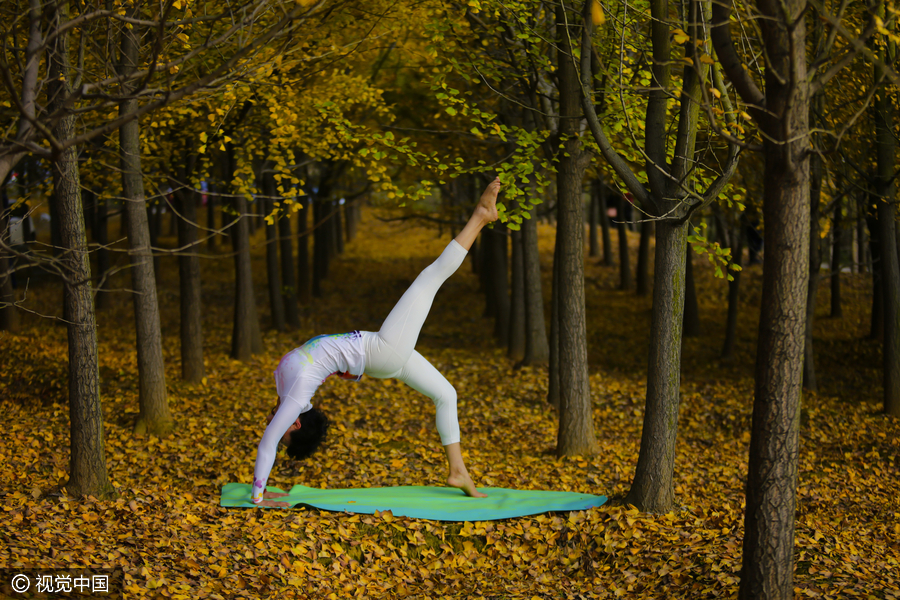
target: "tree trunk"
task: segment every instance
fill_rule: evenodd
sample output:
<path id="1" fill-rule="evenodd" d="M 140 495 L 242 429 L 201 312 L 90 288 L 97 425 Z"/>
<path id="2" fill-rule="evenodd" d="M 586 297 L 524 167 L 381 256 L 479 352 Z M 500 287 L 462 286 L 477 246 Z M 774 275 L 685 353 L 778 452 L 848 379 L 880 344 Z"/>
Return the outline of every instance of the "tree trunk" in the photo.
<path id="1" fill-rule="evenodd" d="M 843 230 L 841 202 L 837 202 L 834 207 L 832 232 L 833 231 L 831 262 L 830 270 L 831 276 L 830 286 L 831 290 L 830 309 L 830 316 L 833 318 L 842 318 L 841 287 L 841 255 L 845 241 L 845 234 Z"/>
<path id="2" fill-rule="evenodd" d="M 182 377 L 186 382 L 199 383 L 205 375 L 203 347 L 201 280 L 198 235 L 196 226 L 198 215 L 196 193 L 190 189 L 177 189 L 174 194 L 180 216 L 176 222 L 177 227 L 178 245 L 182 250 L 178 257 L 180 293 L 180 326 Z M 188 181 L 188 170 L 180 169 L 179 174 L 180 181 Z"/>
<path id="3" fill-rule="evenodd" d="M 313 233 L 314 238 L 313 248 L 314 252 L 313 259 L 313 269 L 312 294 L 314 298 L 322 298 L 322 281 L 327 277 L 328 251 L 328 244 L 327 233 L 329 230 L 328 224 L 323 220 L 325 215 L 325 203 L 320 199 L 316 199 L 313 205 L 313 224 L 314 228 Z"/>
<path id="4" fill-rule="evenodd" d="M 206 213 L 207 221 L 207 248 L 212 253 L 216 251 L 218 234 L 216 232 L 216 210 L 215 208 L 219 201 L 217 188 L 208 184 Z"/>
<path id="5" fill-rule="evenodd" d="M 731 271 L 732 280 L 728 282 L 728 303 L 725 339 L 721 355 L 722 359 L 730 359 L 734 357 L 734 351 L 736 343 L 736 334 L 738 317 L 741 271 Z M 740 267 L 742 263 L 745 237 L 743 223 L 739 220 L 738 226 L 734 228 L 735 248 L 733 263 Z"/>
<path id="6" fill-rule="evenodd" d="M 806 299 L 806 313 L 803 372 L 803 387 L 811 391 L 818 390 L 814 356 L 813 330 L 821 261 L 819 230 L 819 204 L 823 167 L 821 159 L 817 154 L 813 154 L 810 159 L 810 214 L 809 237 L 809 278 Z"/>
<path id="7" fill-rule="evenodd" d="M 297 286 L 293 258 L 293 238 L 291 226 L 291 212 L 284 212 L 277 221 L 280 250 L 281 270 L 281 279 L 282 285 L 281 292 L 283 299 L 286 324 L 295 329 L 300 327 L 300 319 L 297 295 Z"/>
<path id="8" fill-rule="evenodd" d="M 673 477 L 676 448 L 678 412 L 680 397 L 680 365 L 685 286 L 685 255 L 687 239 L 687 224 L 677 225 L 667 221 L 661 221 L 656 224 L 656 238 L 652 317 L 651 322 L 648 384 L 640 450 L 634 481 L 625 501 L 647 512 L 663 512 L 669 510 L 674 502 L 674 486 Z"/>
<path id="9" fill-rule="evenodd" d="M 107 310 L 111 304 L 111 295 L 103 290 L 111 269 L 110 252 L 107 248 L 109 244 L 109 233 L 108 200 L 104 197 L 97 195 L 97 205 L 95 214 L 96 224 L 95 228 L 96 236 L 96 241 L 99 247 L 96 253 L 97 257 L 98 283 L 95 293 L 95 308 L 99 311 Z"/>
<path id="10" fill-rule="evenodd" d="M 559 131 L 563 147 L 559 155 L 557 178 L 558 202 L 558 224 L 557 228 L 559 261 L 558 325 L 559 399 L 559 426 L 557 448 L 557 456 L 593 454 L 598 448 L 594 433 L 592 408 L 588 375 L 586 318 L 584 280 L 584 205 L 582 195 L 582 180 L 591 156 L 582 151 L 580 138 L 576 137 L 578 124 L 582 114 L 579 76 L 570 57 L 573 50 L 569 43 L 572 38 L 577 39 L 581 32 L 569 30 L 564 6 L 560 4 L 557 8 L 557 36 L 560 46 L 558 54 L 559 107 L 560 120 Z"/>
<path id="11" fill-rule="evenodd" d="M 490 274 L 489 284 L 494 288 L 492 295 L 496 304 L 495 324 L 494 333 L 501 347 L 509 345 L 510 325 L 510 303 L 508 277 L 508 246 L 506 228 L 499 224 L 495 224 L 494 229 L 488 231 L 488 238 L 492 246 L 490 266 L 488 270 Z"/>
<path id="12" fill-rule="evenodd" d="M 807 4 L 802 0 L 786 0 L 776 7 L 760 2 L 764 15 L 760 25 L 767 50 L 765 110 L 761 125 L 766 129 L 763 215 L 765 224 L 762 298 L 758 337 L 754 401 L 748 467 L 742 571 L 739 596 L 743 600 L 754 598 L 793 599 L 793 556 L 797 479 L 801 387 L 809 261 L 809 92 L 806 65 L 806 36 L 803 12 Z"/>
<path id="13" fill-rule="evenodd" d="M 636 271 L 636 292 L 638 296 L 644 296 L 648 294 L 650 290 L 649 279 L 649 255 L 650 238 L 653 234 L 653 224 L 648 221 L 643 221 L 640 227 L 640 236 L 638 257 Z"/>
<path id="14" fill-rule="evenodd" d="M 597 192 L 598 186 L 603 184 L 598 179 L 591 182 L 591 190 L 588 214 L 589 240 L 589 257 L 594 258 L 599 257 L 599 241 L 598 236 L 599 214 L 599 196 Z"/>
<path id="15" fill-rule="evenodd" d="M 683 324 L 683 337 L 698 337 L 700 334 L 700 324 L 699 309 L 694 277 L 693 262 L 693 251 L 688 243 L 685 249 L 685 292 Z"/>
<path id="16" fill-rule="evenodd" d="M 64 283 L 64 316 L 67 322 L 69 370 L 68 379 L 70 434 L 69 478 L 66 487 L 69 494 L 75 496 L 91 495 L 98 498 L 114 497 L 115 492 L 109 480 L 105 459 L 103 413 L 99 395 L 98 351 L 87 240 L 80 196 L 80 179 L 77 158 L 77 148 L 73 146 L 62 153 L 51 165 L 54 188 L 52 200 L 55 204 L 61 241 L 66 250 L 62 257 L 68 276 Z M 70 70 L 68 56 L 68 33 L 60 33 L 50 44 L 48 55 L 48 96 L 52 99 L 47 109 L 55 113 L 64 111 L 61 100 L 69 95 Z M 75 115 L 64 114 L 52 129 L 55 139 L 61 142 L 72 138 L 75 128 Z M 67 21 L 68 4 L 64 2 L 47 4 L 51 34 Z"/>
<path id="17" fill-rule="evenodd" d="M 872 274 L 873 291 L 869 339 L 878 340 L 884 340 L 885 319 L 884 308 L 884 294 L 882 286 L 882 243 L 880 233 L 880 224 L 877 215 L 877 201 L 870 197 L 871 209 L 871 214 L 867 215 L 866 219 L 869 232 L 869 252 L 871 259 L 871 265 L 869 269 Z"/>
<path id="18" fill-rule="evenodd" d="M 335 201 L 332 206 L 333 216 L 333 233 L 334 251 L 333 256 L 337 256 L 343 253 L 344 247 L 344 241 L 343 236 L 344 232 L 342 223 L 343 219 L 342 214 L 343 211 L 342 206 L 344 206 L 337 201 Z"/>
<path id="19" fill-rule="evenodd" d="M 549 345 L 548 395 L 547 400 L 555 408 L 559 409 L 560 385 L 559 333 L 560 291 L 561 283 L 560 272 L 560 256 L 561 236 L 557 226 L 554 251 L 552 273 L 551 310 Z"/>
<path id="20" fill-rule="evenodd" d="M 163 436 L 175 427 L 168 407 L 156 282 L 148 222 L 141 161 L 140 124 L 137 118 L 121 126 L 119 130 L 123 193 L 130 254 L 133 262 L 131 266 L 139 383 L 140 414 L 134 428 L 136 434 L 150 433 Z M 132 72 L 138 67 L 138 33 L 135 28 L 123 28 L 121 35 L 121 64 L 118 69 L 121 76 Z M 138 100 L 134 98 L 120 102 L 120 115 L 128 114 L 138 109 Z M 130 91 L 133 84 L 122 84 Z"/>
<path id="21" fill-rule="evenodd" d="M 284 303 L 284 298 L 281 293 L 282 285 L 278 253 L 279 247 L 277 226 L 274 222 L 265 224 L 267 277 L 272 326 L 276 331 L 286 331 L 286 321 Z M 263 178 L 264 193 L 269 199 L 265 210 L 267 214 L 271 214 L 274 208 L 272 199 L 275 188 L 267 173 Z M 306 240 L 304 236 L 301 240 Z"/>
<path id="22" fill-rule="evenodd" d="M 549 357 L 549 344 L 547 338 L 538 246 L 536 216 L 525 220 L 522 225 L 523 267 L 525 291 L 525 353 L 522 360 L 522 364 L 547 364 Z"/>
<path id="23" fill-rule="evenodd" d="M 609 217 L 607 213 L 608 209 L 607 201 L 608 193 L 608 189 L 605 183 L 601 181 L 597 189 L 598 200 L 599 218 L 601 227 L 603 247 L 603 265 L 610 267 L 614 266 L 610 228 Z"/>
<path id="24" fill-rule="evenodd" d="M 884 331 L 883 360 L 884 412 L 900 418 L 900 262 L 898 256 L 896 225 L 897 212 L 895 206 L 896 187 L 894 183 L 896 143 L 892 100 L 885 77 L 885 67 L 875 66 L 875 84 L 881 87 L 880 93 L 876 93 L 875 106 L 877 174 L 876 179 L 876 192 L 878 196 L 878 221 L 880 226 L 879 235 L 881 243 L 881 281 L 883 297 Z M 881 56 L 889 65 L 893 58 L 894 42 L 884 39 L 887 49 L 881 49 Z"/>
<path id="25" fill-rule="evenodd" d="M 620 282 L 619 289 L 625 291 L 632 289 L 633 285 L 630 265 L 627 232 L 627 225 L 624 218 L 625 208 L 627 201 L 621 194 L 618 199 L 617 220 L 617 226 L 620 268 Z"/>
<path id="26" fill-rule="evenodd" d="M 525 353 L 525 286 L 522 230 L 517 231 L 511 231 L 512 247 L 512 253 L 510 301 L 509 336 L 508 354 L 509 358 L 517 362 L 523 360 Z"/>
<path id="27" fill-rule="evenodd" d="M 312 196 L 307 196 L 302 207 L 298 212 L 297 257 L 298 266 L 297 271 L 297 294 L 299 303 L 305 306 L 309 306 L 311 298 L 309 240 L 309 221 L 310 207 L 312 200 Z"/>
<path id="28" fill-rule="evenodd" d="M 17 332 L 19 327 L 19 318 L 18 309 L 14 306 L 15 295 L 12 283 L 12 268 L 13 264 L 12 255 L 5 252 L 3 248 L 11 246 L 10 238 L 6 188 L 7 184 L 3 184 L 3 201 L 0 205 L 0 331 Z"/>

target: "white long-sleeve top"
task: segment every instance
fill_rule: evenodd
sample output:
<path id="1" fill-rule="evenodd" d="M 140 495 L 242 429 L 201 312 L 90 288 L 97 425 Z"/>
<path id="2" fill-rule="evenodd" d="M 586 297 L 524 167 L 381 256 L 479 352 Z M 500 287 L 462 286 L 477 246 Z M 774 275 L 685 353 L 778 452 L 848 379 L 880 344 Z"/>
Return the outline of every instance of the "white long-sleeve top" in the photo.
<path id="1" fill-rule="evenodd" d="M 365 354 L 361 332 L 354 331 L 348 333 L 317 336 L 284 355 L 274 373 L 277 393 L 281 402 L 273 418 L 267 427 L 258 447 L 251 498 L 254 503 L 262 502 L 266 483 L 276 456 L 278 443 L 297 418 L 311 408 L 311 400 L 316 390 L 329 376 L 337 374 L 346 379 L 360 380 L 365 369 Z"/>

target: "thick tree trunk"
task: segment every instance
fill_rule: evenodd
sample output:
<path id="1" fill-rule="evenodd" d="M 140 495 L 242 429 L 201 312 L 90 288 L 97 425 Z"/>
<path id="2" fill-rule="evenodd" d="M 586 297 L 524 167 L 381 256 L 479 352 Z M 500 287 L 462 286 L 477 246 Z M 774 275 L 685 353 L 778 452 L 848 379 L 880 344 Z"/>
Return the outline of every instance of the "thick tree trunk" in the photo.
<path id="1" fill-rule="evenodd" d="M 741 271 L 731 271 L 732 280 L 728 282 L 728 302 L 725 339 L 721 355 L 722 359 L 731 359 L 734 355 L 738 317 Z M 733 263 L 740 267 L 742 263 L 745 237 L 744 228 L 740 222 L 734 230 L 735 246 Z"/>
<path id="2" fill-rule="evenodd" d="M 281 292 L 282 287 L 279 257 L 278 253 L 279 247 L 277 226 L 274 222 L 265 224 L 267 278 L 272 326 L 277 331 L 285 331 L 287 327 L 284 306 L 284 298 Z M 274 192 L 274 185 L 267 185 L 267 179 L 264 179 L 264 193 L 271 198 L 270 190 Z M 266 213 L 271 214 L 274 208 L 273 204 L 274 200 L 267 200 Z"/>
<path id="3" fill-rule="evenodd" d="M 70 452 L 69 477 L 66 487 L 69 494 L 75 496 L 91 495 L 100 498 L 113 497 L 115 492 L 109 480 L 105 459 L 103 415 L 99 394 L 98 352 L 88 247 L 80 197 L 80 181 L 76 147 L 72 146 L 51 163 L 54 191 L 52 198 L 59 223 L 60 238 L 65 250 L 62 259 L 66 266 L 67 278 L 64 282 L 64 316 L 67 322 L 69 369 L 68 378 L 70 433 Z M 51 99 L 67 98 L 70 78 L 67 33 L 61 33 L 50 45 L 48 56 L 49 69 L 48 94 Z M 72 137 L 75 129 L 75 115 L 65 114 L 52 129 L 55 139 L 62 142 Z M 67 3 L 47 4 L 52 33 L 67 20 Z M 52 100 L 48 109 L 54 113 L 64 110 L 59 100 Z"/>
<path id="4" fill-rule="evenodd" d="M 758 338 L 754 401 L 749 456 L 742 571 L 739 595 L 742 600 L 754 598 L 793 599 L 793 577 L 794 524 L 798 468 L 800 404 L 809 261 L 809 187 L 808 82 L 806 66 L 805 0 L 786 0 L 776 7 L 764 4 L 761 26 L 767 50 L 765 114 L 766 118 L 764 197 L 765 246 L 762 298 Z"/>
<path id="5" fill-rule="evenodd" d="M 138 367 L 140 413 L 134 427 L 135 434 L 151 433 L 158 436 L 170 432 L 175 426 L 168 407 L 157 292 L 142 173 L 139 120 L 134 119 L 119 128 L 122 181 L 130 255 L 133 261 L 131 267 Z M 122 28 L 120 74 L 132 73 L 138 66 L 138 32 L 134 29 Z M 128 114 L 138 109 L 137 98 L 120 102 L 120 115 Z"/>
<path id="6" fill-rule="evenodd" d="M 558 323 L 559 403 L 559 426 L 557 448 L 557 456 L 593 454 L 598 448 L 594 433 L 593 416 L 588 375 L 586 318 L 584 280 L 584 206 L 582 195 L 582 181 L 590 157 L 582 151 L 580 138 L 576 137 L 578 118 L 582 117 L 580 78 L 570 57 L 572 49 L 568 41 L 581 33 L 569 31 L 563 5 L 557 8 L 557 36 L 560 46 L 558 57 L 560 136 L 563 142 L 559 158 L 557 177 L 558 205 L 558 224 L 557 228 L 559 261 Z"/>
<path id="7" fill-rule="evenodd" d="M 650 238 L 653 234 L 653 223 L 646 221 L 640 225 L 640 236 L 638 256 L 636 270 L 636 294 L 639 296 L 644 296 L 648 294 L 650 290 L 649 277 L 649 256 Z"/>
<path id="8" fill-rule="evenodd" d="M 833 230 L 831 261 L 830 269 L 831 275 L 830 287 L 831 291 L 830 306 L 830 316 L 833 318 L 842 318 L 841 289 L 841 253 L 845 244 L 845 235 L 843 228 L 841 203 L 837 202 L 834 206 L 832 232 Z"/>
<path id="9" fill-rule="evenodd" d="M 182 250 L 178 257 L 180 293 L 180 323 L 182 378 L 187 382 L 196 383 L 202 381 L 205 374 L 203 349 L 201 280 L 198 236 L 196 224 L 198 216 L 197 205 L 198 197 L 192 189 L 180 189 L 174 192 L 180 218 L 176 222 L 177 227 L 178 245 Z M 179 175 L 180 181 L 187 181 L 186 171 L 181 171 Z"/>
<path id="10" fill-rule="evenodd" d="M 525 353 L 525 282 L 522 231 L 511 231 L 512 247 L 511 280 L 510 299 L 509 336 L 508 354 L 509 358 L 517 362 L 523 360 Z"/>
<path id="11" fill-rule="evenodd" d="M 277 220 L 280 251 L 282 292 L 286 324 L 295 329 L 300 327 L 300 319 L 297 295 L 297 287 L 293 256 L 293 237 L 291 225 L 291 213 L 285 213 Z"/>
<path id="12" fill-rule="evenodd" d="M 630 268 L 630 264 L 627 233 L 627 225 L 624 220 L 625 208 L 627 201 L 623 196 L 618 196 L 617 218 L 616 216 L 617 226 L 619 255 L 620 271 L 620 280 L 619 289 L 625 291 L 632 289 L 633 285 L 633 280 Z"/>
<path id="13" fill-rule="evenodd" d="M 697 337 L 701 334 L 700 327 L 700 323 L 698 299 L 695 285 L 693 265 L 693 255 L 694 253 L 689 244 L 685 248 L 685 293 L 682 337 Z"/>
<path id="14" fill-rule="evenodd" d="M 305 306 L 309 306 L 311 299 L 311 279 L 309 245 L 309 216 L 311 212 L 310 208 L 312 200 L 312 196 L 308 196 L 304 199 L 302 208 L 298 212 L 297 259 L 298 264 L 297 273 L 297 295 L 299 303 Z"/>
<path id="15" fill-rule="evenodd" d="M 524 221 L 522 227 L 523 265 L 525 292 L 525 354 L 522 360 L 522 364 L 547 364 L 549 357 L 549 346 L 546 329 L 537 235 L 537 223 L 535 217 Z"/>
<path id="16" fill-rule="evenodd" d="M 883 297 L 884 331 L 883 360 L 884 412 L 900 418 L 900 261 L 898 255 L 896 228 L 896 187 L 894 181 L 896 165 L 895 158 L 896 143 L 892 100 L 885 82 L 885 68 L 876 66 L 875 83 L 881 87 L 880 93 L 876 94 L 875 104 L 877 173 L 876 182 L 876 192 L 878 196 L 878 208 L 879 236 L 881 243 L 881 281 Z M 889 64 L 894 52 L 882 50 L 882 56 Z M 892 50 L 893 42 L 885 39 L 885 43 Z"/>
<path id="17" fill-rule="evenodd" d="M 667 221 L 656 223 L 656 238 L 652 317 L 651 322 L 648 385 L 640 451 L 635 478 L 626 500 L 646 512 L 663 512 L 669 510 L 674 502 L 674 485 L 673 478 L 677 433 L 678 411 L 680 396 L 680 365 L 685 285 L 685 257 L 687 237 L 687 224 L 677 225 Z"/>

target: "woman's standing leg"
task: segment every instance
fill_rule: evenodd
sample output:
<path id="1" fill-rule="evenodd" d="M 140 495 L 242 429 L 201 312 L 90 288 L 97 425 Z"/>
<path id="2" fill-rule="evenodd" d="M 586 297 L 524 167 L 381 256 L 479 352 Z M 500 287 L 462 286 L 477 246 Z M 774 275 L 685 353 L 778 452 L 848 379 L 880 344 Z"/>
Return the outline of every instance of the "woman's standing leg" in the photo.
<path id="1" fill-rule="evenodd" d="M 484 493 L 478 492 L 468 472 L 463 459 L 460 443 L 460 432 L 457 414 L 457 395 L 455 389 L 440 372 L 417 351 L 413 351 L 408 361 L 395 377 L 433 400 L 436 411 L 435 423 L 448 461 L 449 473 L 447 481 L 448 485 L 461 489 L 470 497 L 486 497 Z"/>

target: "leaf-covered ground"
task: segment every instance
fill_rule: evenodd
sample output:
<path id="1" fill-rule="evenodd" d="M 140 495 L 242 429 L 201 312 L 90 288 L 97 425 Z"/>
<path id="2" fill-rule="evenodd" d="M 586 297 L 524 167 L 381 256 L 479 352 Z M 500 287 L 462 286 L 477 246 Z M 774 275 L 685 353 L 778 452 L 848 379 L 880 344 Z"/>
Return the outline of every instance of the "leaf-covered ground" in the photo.
<path id="1" fill-rule="evenodd" d="M 0 334 L 0 404 L 6 428 L 0 439 L 1 494 L 0 567 L 122 566 L 128 597 L 439 598 L 689 598 L 734 597 L 738 589 L 756 321 L 760 290 L 760 266 L 745 269 L 738 358 L 727 363 L 718 358 L 724 332 L 726 286 L 697 261 L 703 335 L 685 342 L 676 480 L 677 508 L 666 515 L 643 514 L 615 500 L 626 494 L 638 458 L 651 300 L 616 290 L 617 272 L 589 259 L 587 291 L 591 388 L 596 432 L 602 452 L 595 456 L 555 459 L 555 415 L 545 402 L 546 373 L 540 368 L 516 369 L 491 339 L 492 324 L 483 317 L 484 303 L 468 261 L 439 293 L 417 348 L 457 387 L 464 447 L 471 473 L 478 485 L 578 491 L 610 495 L 615 501 L 591 511 L 489 522 L 449 524 L 395 517 L 389 513 L 353 516 L 308 510 L 225 510 L 216 505 L 222 483 L 251 480 L 256 447 L 275 396 L 271 373 L 283 353 L 318 333 L 377 328 L 397 297 L 450 239 L 409 224 L 385 224 L 368 213 L 360 235 L 332 265 L 324 296 L 305 311 L 302 331 L 265 334 L 265 352 L 246 364 L 230 360 L 231 259 L 226 256 L 203 262 L 207 383 L 195 386 L 179 382 L 176 259 L 163 257 L 160 278 L 169 397 L 179 428 L 170 438 L 134 437 L 130 431 L 137 412 L 134 333 L 129 296 L 119 293 L 111 310 L 98 316 L 107 463 L 119 498 L 78 500 L 53 490 L 67 470 L 66 341 L 62 325 L 29 317 L 18 335 Z M 844 277 L 845 317 L 828 319 L 828 288 L 821 289 L 815 341 L 821 392 L 804 396 L 797 519 L 795 587 L 798 597 L 900 598 L 900 423 L 880 415 L 880 343 L 867 340 L 869 280 L 863 275 Z M 399 383 L 366 378 L 359 384 L 328 380 L 315 399 L 338 423 L 324 452 L 300 465 L 280 457 L 269 481 L 274 486 L 359 487 L 410 484 L 441 485 L 447 473 L 429 401 Z M 40 280 L 29 288 L 30 305 L 47 314 L 59 314 L 60 289 Z M 262 246 L 255 246 L 262 326 L 267 324 Z M 553 229 L 540 226 L 545 276 L 549 276 Z M 124 272 L 115 283 L 128 287 Z"/>

